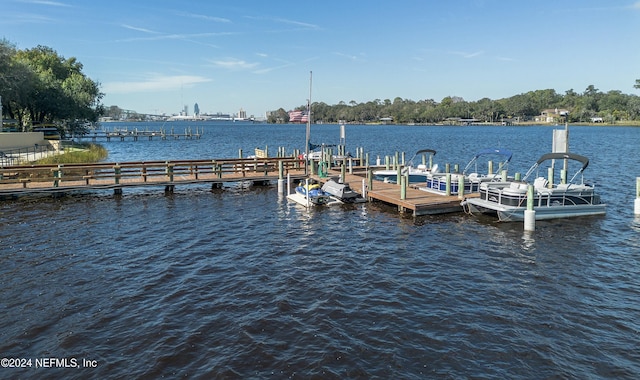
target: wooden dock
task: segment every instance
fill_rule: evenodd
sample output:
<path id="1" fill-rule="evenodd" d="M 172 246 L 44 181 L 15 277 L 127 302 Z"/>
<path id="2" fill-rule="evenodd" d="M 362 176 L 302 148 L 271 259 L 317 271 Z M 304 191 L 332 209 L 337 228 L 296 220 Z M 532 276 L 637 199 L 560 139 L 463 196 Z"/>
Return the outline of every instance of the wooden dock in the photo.
<path id="1" fill-rule="evenodd" d="M 391 205 L 395 205 L 400 213 L 411 212 L 413 216 L 418 216 L 450 213 L 463 212 L 461 204 L 462 199 L 457 195 L 446 196 L 421 190 L 414 187 L 407 187 L 404 199 L 402 199 L 401 185 L 373 180 L 370 187 L 366 192 L 366 198 L 370 201 L 379 201 Z M 359 173 L 350 174 L 346 173 L 344 182 L 349 184 L 351 188 L 361 194 L 363 193 L 362 184 L 363 178 L 367 186 L 366 172 L 360 170 Z M 341 172 L 338 170 L 329 169 L 326 177 L 313 176 L 317 181 L 322 182 L 326 181 L 330 177 L 339 177 Z M 477 197 L 477 194 L 466 194 L 465 198 Z"/>
<path id="2" fill-rule="evenodd" d="M 151 186 L 164 187 L 166 193 L 172 193 L 177 185 L 205 183 L 211 184 L 212 188 L 220 188 L 224 182 L 239 182 L 248 181 L 258 185 L 288 178 L 298 180 L 306 178 L 304 163 L 295 157 L 256 157 L 256 158 L 134 162 L 54 165 L 21 165 L 0 167 L 0 196 L 16 196 L 37 193 L 61 193 L 75 191 L 113 189 L 114 193 L 121 194 L 123 188 L 144 187 Z M 364 190 L 362 184 L 364 179 L 366 190 L 366 200 L 377 201 L 396 206 L 400 213 L 410 212 L 415 216 L 462 212 L 461 199 L 456 195 L 448 196 L 436 194 L 408 187 L 403 195 L 400 185 L 373 180 L 370 187 L 366 176 L 367 167 L 353 167 L 352 174 L 345 173 L 345 182 L 350 184 L 351 188 L 363 195 Z M 326 176 L 310 176 L 320 182 L 324 182 L 330 177 L 340 177 L 341 170 L 329 169 Z M 478 195 L 465 195 L 466 199 Z"/>
<path id="3" fill-rule="evenodd" d="M 159 139 L 163 140 L 172 139 L 200 139 L 204 133 L 204 129 L 197 129 L 194 132 L 191 128 L 185 129 L 184 133 L 176 133 L 173 128 L 169 131 L 164 130 L 157 130 L 153 131 L 147 130 L 140 130 L 136 129 L 130 130 L 102 131 L 96 131 L 71 137 L 75 140 L 79 140 L 90 139 L 94 142 L 101 140 L 112 141 L 124 141 L 128 140 L 137 141 L 146 139 L 150 141 L 154 139 Z"/>
<path id="4" fill-rule="evenodd" d="M 163 186 L 166 192 L 173 192 L 175 186 L 188 184 L 211 183 L 213 188 L 220 188 L 224 182 L 240 182 L 249 181 L 256 184 L 261 184 L 280 179 L 284 179 L 287 175 L 294 179 L 306 177 L 304 165 L 299 159 L 291 157 L 271 158 L 231 159 L 164 161 L 110 163 L 50 165 L 25 165 L 0 167 L 0 195 L 14 196 L 35 193 L 60 193 L 83 190 L 113 189 L 116 194 L 121 193 L 125 187 Z"/>

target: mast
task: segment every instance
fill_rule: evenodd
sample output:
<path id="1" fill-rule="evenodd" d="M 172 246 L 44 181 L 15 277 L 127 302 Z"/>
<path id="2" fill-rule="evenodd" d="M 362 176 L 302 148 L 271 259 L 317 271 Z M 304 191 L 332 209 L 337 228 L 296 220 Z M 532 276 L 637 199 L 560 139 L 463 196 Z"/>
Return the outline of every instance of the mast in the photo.
<path id="1" fill-rule="evenodd" d="M 311 106 L 312 84 L 312 71 L 310 71 L 309 90 L 309 97 L 307 107 L 308 114 L 307 118 L 306 133 L 305 156 L 305 174 L 309 176 L 309 170 L 310 154 L 309 150 L 310 138 L 311 111 Z"/>

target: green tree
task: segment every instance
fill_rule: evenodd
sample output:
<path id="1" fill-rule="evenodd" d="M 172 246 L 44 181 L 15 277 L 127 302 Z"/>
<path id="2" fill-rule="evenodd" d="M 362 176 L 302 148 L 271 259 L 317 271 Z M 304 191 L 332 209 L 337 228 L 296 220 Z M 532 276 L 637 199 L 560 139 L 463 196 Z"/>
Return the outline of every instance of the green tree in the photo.
<path id="1" fill-rule="evenodd" d="M 70 130 L 82 128 L 86 121 L 95 122 L 104 111 L 100 101 L 103 96 L 99 89 L 99 84 L 86 77 L 82 72 L 83 65 L 74 58 L 65 59 L 57 54 L 53 49 L 43 46 L 25 50 L 17 50 L 5 40 L 0 42 L 0 64 L 3 74 L 0 78 L 3 107 L 10 117 L 18 120 L 22 126 L 32 123 L 55 123 L 66 126 Z"/>

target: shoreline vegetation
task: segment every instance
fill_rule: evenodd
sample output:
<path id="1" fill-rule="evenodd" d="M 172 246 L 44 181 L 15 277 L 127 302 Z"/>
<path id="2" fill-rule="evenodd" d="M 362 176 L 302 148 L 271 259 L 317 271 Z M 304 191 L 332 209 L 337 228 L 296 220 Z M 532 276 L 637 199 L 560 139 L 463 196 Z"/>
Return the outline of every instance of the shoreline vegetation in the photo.
<path id="1" fill-rule="evenodd" d="M 520 122 L 508 124 L 509 125 L 498 122 L 476 122 L 467 124 L 439 123 L 395 123 L 373 122 L 362 123 L 358 122 L 349 122 L 343 124 L 366 125 L 397 125 L 420 126 L 466 126 L 470 125 L 477 126 L 510 126 L 514 127 L 523 126 L 543 126 L 553 127 L 564 126 L 566 123 L 552 123 L 530 122 Z M 599 123 L 577 122 L 569 122 L 567 126 L 590 126 L 594 127 L 598 126 L 603 127 L 640 127 L 640 121 L 621 121 L 616 123 Z M 337 124 L 335 123 L 319 123 L 317 124 Z"/>
<path id="2" fill-rule="evenodd" d="M 63 154 L 46 157 L 36 161 L 35 164 L 60 164 L 93 163 L 99 162 L 108 157 L 108 150 L 101 145 L 93 143 L 82 143 L 78 144 L 76 143 L 72 146 L 65 146 Z"/>

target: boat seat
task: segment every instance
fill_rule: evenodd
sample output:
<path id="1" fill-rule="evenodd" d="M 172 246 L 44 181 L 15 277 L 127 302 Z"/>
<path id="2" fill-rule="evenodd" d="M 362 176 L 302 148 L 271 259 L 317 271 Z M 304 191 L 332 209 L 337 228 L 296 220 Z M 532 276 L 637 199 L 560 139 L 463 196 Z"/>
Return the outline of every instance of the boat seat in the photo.
<path id="1" fill-rule="evenodd" d="M 439 167 L 438 169 L 438 164 L 434 164 L 431 169 L 431 173 L 438 173 Z"/>
<path id="2" fill-rule="evenodd" d="M 536 190 L 545 189 L 546 189 L 548 184 L 548 180 L 546 178 L 542 177 L 539 177 L 534 180 L 534 187 Z"/>
<path id="3" fill-rule="evenodd" d="M 427 166 L 424 164 L 419 164 L 418 166 L 417 164 L 417 169 L 421 170 L 425 170 L 425 171 L 427 170 Z"/>

